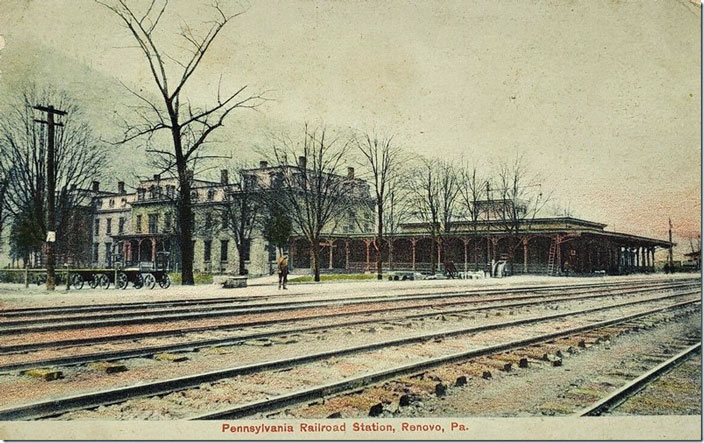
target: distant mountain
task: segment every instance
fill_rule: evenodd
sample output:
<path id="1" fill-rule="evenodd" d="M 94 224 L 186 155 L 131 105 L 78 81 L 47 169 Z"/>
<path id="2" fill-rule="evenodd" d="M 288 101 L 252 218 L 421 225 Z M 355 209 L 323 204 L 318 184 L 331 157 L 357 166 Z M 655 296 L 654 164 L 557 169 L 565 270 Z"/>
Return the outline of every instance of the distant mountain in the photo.
<path id="1" fill-rule="evenodd" d="M 137 103 L 137 99 L 132 96 L 119 81 L 92 68 L 89 60 L 78 60 L 61 51 L 33 41 L 14 41 L 8 42 L 0 54 L 0 96 L 4 105 L 7 97 L 19 90 L 26 84 L 34 82 L 41 86 L 51 85 L 70 94 L 77 102 L 94 131 L 101 139 L 112 142 L 119 140 L 122 134 L 122 119 L 134 118 L 127 105 Z M 253 151 L 254 146 L 265 144 L 265 136 L 270 126 L 265 113 L 243 110 L 231 113 L 224 127 L 219 129 L 208 148 L 210 152 L 224 155 L 233 155 L 239 159 L 257 161 L 257 156 Z M 102 172 L 106 179 L 103 187 L 114 188 L 120 179 L 134 184 L 139 176 L 149 176 L 154 172 L 148 164 L 148 159 L 142 147 L 135 143 L 128 146 L 118 144 L 111 149 L 110 161 Z M 143 90 L 148 97 L 155 89 L 153 83 L 133 88 Z M 221 164 L 213 163 L 209 175 L 216 177 L 216 171 L 225 160 L 216 160 Z"/>

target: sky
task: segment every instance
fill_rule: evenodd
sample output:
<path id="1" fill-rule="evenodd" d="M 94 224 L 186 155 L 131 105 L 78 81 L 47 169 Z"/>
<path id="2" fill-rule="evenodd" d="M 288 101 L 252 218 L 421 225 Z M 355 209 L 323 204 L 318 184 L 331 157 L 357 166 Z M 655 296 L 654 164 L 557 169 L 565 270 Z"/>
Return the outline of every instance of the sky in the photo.
<path id="1" fill-rule="evenodd" d="M 687 0 L 626 2 L 613 0 L 587 1 L 352 1 L 264 0 L 255 2 L 222 2 L 229 11 L 247 11 L 225 27 L 186 92 L 195 103 L 211 103 L 222 75 L 222 90 L 233 90 L 245 85 L 253 93 L 263 92 L 270 99 L 256 111 L 238 110 L 220 131 L 213 149 L 257 161 L 256 149 L 266 145 L 269 133 L 301 132 L 305 121 L 345 131 L 350 128 L 391 135 L 409 151 L 451 160 L 470 159 L 488 174 L 501 162 L 523 154 L 545 192 L 552 192 L 555 205 L 568 206 L 577 217 L 609 224 L 607 229 L 666 239 L 669 216 L 680 241 L 701 233 L 701 79 L 700 4 Z M 157 93 L 145 62 L 128 33 L 107 9 L 90 0 L 1 0 L 0 11 L 0 90 L 6 96 L 28 81 L 48 82 L 73 94 L 98 133 L 107 140 L 120 136 L 120 118 L 129 117 L 130 98 L 121 82 L 150 96 Z M 213 16 L 208 1 L 172 0 L 159 27 L 158 42 L 177 58 L 181 53 L 176 32 L 182 22 L 199 29 Z M 149 174 L 142 149 L 137 146 L 115 147 L 105 186 L 114 187 L 118 178 Z"/>

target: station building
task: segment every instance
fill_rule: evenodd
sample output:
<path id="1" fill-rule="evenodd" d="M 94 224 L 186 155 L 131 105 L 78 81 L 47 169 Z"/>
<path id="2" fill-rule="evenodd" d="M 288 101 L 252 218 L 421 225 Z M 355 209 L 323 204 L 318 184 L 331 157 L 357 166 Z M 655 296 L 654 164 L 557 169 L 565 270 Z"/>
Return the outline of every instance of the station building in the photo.
<path id="1" fill-rule="evenodd" d="M 443 272 L 445 263 L 452 262 L 459 271 L 492 271 L 492 263 L 505 262 L 505 272 L 516 274 L 618 274 L 655 271 L 655 250 L 671 247 L 667 241 L 605 230 L 605 224 L 569 217 L 550 217 L 526 219 L 510 233 L 496 216 L 497 200 L 479 202 L 485 210 L 476 222 L 459 220 L 451 224 L 449 231 L 436 236 L 436 247 L 431 247 L 432 238 L 426 224 L 416 222 L 404 223 L 395 235 L 386 237 L 381 249 L 384 270 L 429 272 L 431 268 L 431 252 L 436 255 L 437 272 Z M 91 266 L 111 267 L 116 259 L 128 265 L 154 261 L 158 252 L 170 252 L 171 268 L 178 270 L 179 256 L 175 219 L 176 179 L 155 177 L 140 181 L 134 193 L 126 192 L 124 182 L 119 182 L 115 193 L 102 193 L 94 199 L 92 254 Z M 195 220 L 194 239 L 194 272 L 235 273 L 239 264 L 235 240 L 221 219 L 221 207 L 228 202 L 228 193 L 239 192 L 241 184 L 228 182 L 227 170 L 222 170 L 220 181 L 192 180 L 192 196 Z M 339 177 L 354 183 L 355 197 L 359 203 L 332 224 L 334 228 L 323 234 L 320 246 L 321 272 L 374 272 L 376 251 L 374 214 L 367 183 L 354 176 L 354 170 L 349 168 L 347 176 Z M 278 252 L 255 230 L 249 243 L 244 245 L 245 266 L 251 275 L 265 275 L 274 271 Z M 310 245 L 304 237 L 293 234 L 289 245 L 290 264 L 294 273 L 308 273 L 310 269 Z M 261 162 L 258 168 L 247 169 L 247 175 L 264 187 L 272 186 L 284 171 Z M 299 165 L 288 167 L 294 171 Z"/>

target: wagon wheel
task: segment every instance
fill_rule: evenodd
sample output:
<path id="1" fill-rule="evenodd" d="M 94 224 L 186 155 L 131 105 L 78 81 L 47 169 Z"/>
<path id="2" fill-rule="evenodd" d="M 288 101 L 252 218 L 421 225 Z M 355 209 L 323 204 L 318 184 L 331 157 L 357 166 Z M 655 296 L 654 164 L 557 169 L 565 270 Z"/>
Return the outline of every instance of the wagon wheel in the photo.
<path id="1" fill-rule="evenodd" d="M 116 286 L 119 289 L 126 289 L 126 288 L 128 284 L 128 277 L 124 272 L 120 272 L 117 277 Z"/>
<path id="2" fill-rule="evenodd" d="M 92 278 L 89 281 L 89 285 L 91 289 L 96 289 L 94 288 L 98 287 L 99 283 L 100 274 L 92 274 Z"/>
<path id="3" fill-rule="evenodd" d="M 153 274 L 149 273 L 144 276 L 144 286 L 149 289 L 153 289 L 155 287 L 156 283 L 156 279 Z"/>
<path id="4" fill-rule="evenodd" d="M 133 286 L 135 289 L 139 289 L 143 287 L 144 285 L 144 277 L 139 273 L 138 272 L 135 276 L 134 283 L 133 281 Z"/>
<path id="5" fill-rule="evenodd" d="M 82 289 L 84 285 L 84 281 L 83 277 L 79 274 L 78 274 L 73 273 L 70 277 L 71 287 L 78 290 Z"/>
<path id="6" fill-rule="evenodd" d="M 160 287 L 164 289 L 168 288 L 171 284 L 171 280 L 168 274 L 164 273 L 162 277 L 160 278 L 158 282 Z"/>
<path id="7" fill-rule="evenodd" d="M 100 274 L 97 276 L 97 280 L 98 286 L 102 289 L 108 289 L 110 285 L 110 280 L 108 276 L 104 274 Z"/>

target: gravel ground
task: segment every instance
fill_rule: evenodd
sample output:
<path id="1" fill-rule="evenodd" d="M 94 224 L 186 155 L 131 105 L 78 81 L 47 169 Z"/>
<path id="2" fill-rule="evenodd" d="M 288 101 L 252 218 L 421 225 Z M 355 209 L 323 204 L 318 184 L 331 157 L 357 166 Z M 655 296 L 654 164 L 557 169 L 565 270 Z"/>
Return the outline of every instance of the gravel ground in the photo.
<path id="1" fill-rule="evenodd" d="M 424 343 L 419 343 L 347 356 L 281 370 L 242 376 L 168 395 L 160 398 L 138 399 L 92 411 L 82 411 L 62 415 L 62 419 L 181 419 L 203 412 L 216 410 L 225 406 L 247 402 L 305 387 L 320 384 L 321 379 L 328 382 L 419 360 L 511 340 L 529 335 L 537 335 L 591 322 L 605 317 L 592 315 L 557 323 L 532 325 L 478 333 L 468 336 L 451 337 Z M 646 309 L 647 304 L 634 308 L 619 309 L 619 315 Z"/>
<path id="2" fill-rule="evenodd" d="M 626 401 L 608 415 L 701 415 L 702 397 L 702 364 L 701 355 L 695 355 L 689 360 L 649 385 L 640 392 Z"/>
<path id="3" fill-rule="evenodd" d="M 430 371 L 425 376 L 427 386 L 413 382 L 417 399 L 408 407 L 398 407 L 398 396 L 389 393 L 404 391 L 391 384 L 366 390 L 363 395 L 327 400 L 327 406 L 313 405 L 290 409 L 283 415 L 303 418 L 324 417 L 336 410 L 342 412 L 342 417 L 366 417 L 371 405 L 381 401 L 385 406 L 384 417 L 480 416 L 493 417 L 557 415 L 569 415 L 597 400 L 624 383 L 623 373 L 635 377 L 658 363 L 645 364 L 641 356 L 660 353 L 673 339 L 691 334 L 701 335 L 701 312 L 679 320 L 662 324 L 656 328 L 620 336 L 610 341 L 572 354 L 567 352 L 562 367 L 554 367 L 544 362 L 532 362 L 529 369 L 506 373 L 493 369 L 491 380 L 482 379 L 477 373 L 477 368 L 466 365 L 455 365 L 452 374 L 463 373 L 467 375 L 467 384 L 460 387 L 452 386 L 453 378 L 449 378 L 441 371 Z M 665 394 L 663 402 L 655 408 L 643 399 L 649 408 L 632 407 L 627 411 L 634 414 L 671 413 L 702 414 L 699 400 L 701 393 L 701 365 L 685 374 L 686 393 L 678 391 L 679 383 L 671 383 L 664 380 L 661 389 Z M 446 397 L 439 397 L 433 394 L 433 388 L 441 380 L 449 386 Z M 689 407 L 677 409 L 668 402 L 681 395 L 682 403 Z M 568 347 L 565 343 L 557 346 L 563 350 Z M 479 370 L 492 367 L 489 362 Z"/>
<path id="4" fill-rule="evenodd" d="M 145 378 L 154 379 L 195 373 L 201 371 L 303 354 L 312 346 L 321 351 L 340 347 L 365 344 L 371 339 L 375 341 L 399 338 L 442 330 L 449 330 L 499 322 L 504 318 L 514 319 L 535 317 L 546 310 L 551 310 L 551 314 L 623 302 L 623 297 L 610 297 L 605 299 L 562 302 L 470 313 L 459 315 L 437 315 L 433 317 L 343 328 L 279 337 L 263 340 L 248 340 L 241 346 L 230 346 L 217 348 L 218 355 L 212 356 L 213 350 L 188 354 L 190 361 L 175 364 L 147 359 L 130 359 L 125 362 L 130 371 L 108 376 L 84 366 L 63 368 L 64 379 L 48 382 L 43 382 L 16 375 L 0 375 L 0 385 L 5 391 L 5 401 L 16 403 L 36 400 L 38 396 L 65 395 L 70 392 L 89 391 L 97 385 L 103 387 L 129 385 Z M 51 349 L 24 354 L 20 353 L 3 356 L 0 362 L 6 364 L 14 362 L 68 355 L 91 352 L 132 348 L 197 339 L 244 335 L 248 333 L 273 331 L 277 328 L 252 328 L 228 333 L 203 333 L 165 339 L 149 339 L 132 342 L 98 345 L 92 348 L 76 347 L 58 350 Z M 373 316 L 358 316 L 357 319 L 388 318 L 388 314 Z M 312 320 L 296 326 L 316 325 L 324 322 Z M 645 299 L 654 297 L 650 295 L 646 297 L 631 296 L 627 299 Z M 42 390 L 35 389 L 37 383 L 46 384 Z M 355 320 L 354 315 L 344 320 Z M 430 314 L 434 309 L 427 309 Z"/>

